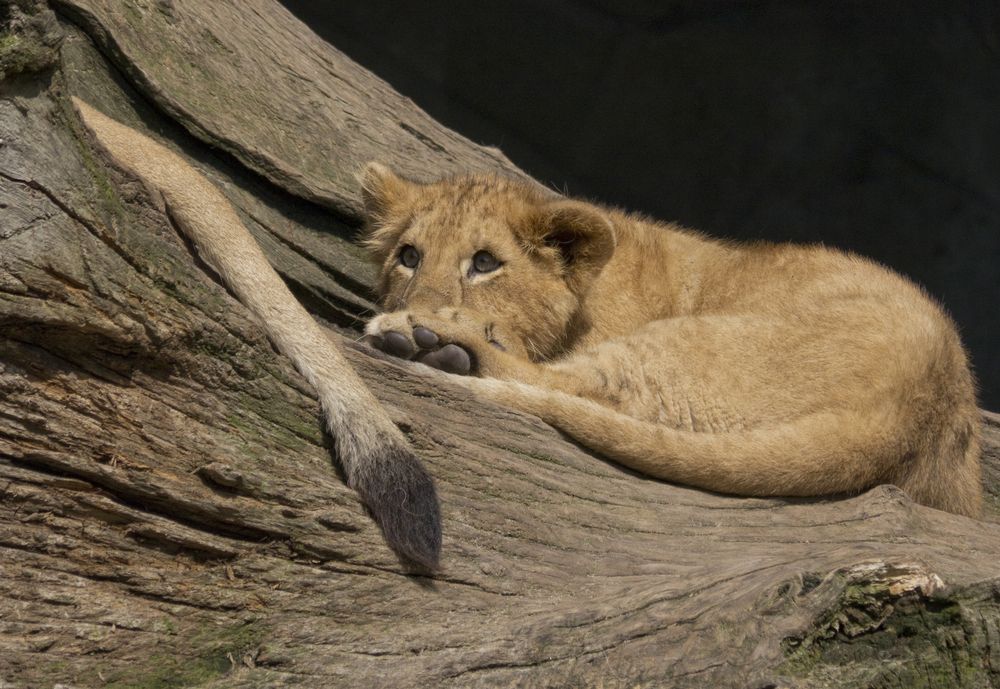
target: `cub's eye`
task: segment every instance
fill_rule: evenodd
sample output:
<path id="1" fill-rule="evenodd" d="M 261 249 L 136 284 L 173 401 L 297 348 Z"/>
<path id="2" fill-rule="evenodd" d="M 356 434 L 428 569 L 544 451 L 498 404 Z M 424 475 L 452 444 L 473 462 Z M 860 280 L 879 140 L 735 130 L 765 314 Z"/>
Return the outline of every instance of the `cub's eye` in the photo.
<path id="1" fill-rule="evenodd" d="M 398 256 L 399 263 L 405 267 L 412 269 L 416 267 L 419 263 L 421 258 L 420 253 L 416 248 L 411 245 L 405 245 L 400 250 Z"/>
<path id="2" fill-rule="evenodd" d="M 473 255 L 472 262 L 472 268 L 475 272 L 482 273 L 488 273 L 497 270 L 501 264 L 497 258 L 489 252 L 484 250 L 480 250 Z"/>

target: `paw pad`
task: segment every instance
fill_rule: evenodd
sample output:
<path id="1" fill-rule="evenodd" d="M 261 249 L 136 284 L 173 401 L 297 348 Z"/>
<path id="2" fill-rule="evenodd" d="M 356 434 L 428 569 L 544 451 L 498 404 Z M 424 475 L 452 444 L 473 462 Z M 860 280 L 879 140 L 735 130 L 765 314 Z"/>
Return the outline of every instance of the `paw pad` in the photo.
<path id="1" fill-rule="evenodd" d="M 388 354 L 402 358 L 409 358 L 417 351 L 410 339 L 401 333 L 396 331 L 389 331 L 384 334 L 382 338 L 382 343 L 380 348 Z"/>
<path id="2" fill-rule="evenodd" d="M 472 368 L 472 363 L 470 355 L 464 348 L 454 344 L 447 344 L 439 349 L 426 353 L 416 359 L 420 362 L 446 372 L 461 375 L 466 375 L 470 373 Z"/>
<path id="3" fill-rule="evenodd" d="M 422 349 L 432 349 L 438 345 L 439 341 L 438 335 L 426 327 L 418 326 L 413 329 L 413 338 L 417 345 Z"/>
<path id="4" fill-rule="evenodd" d="M 461 375 L 470 374 L 473 368 L 473 358 L 470 352 L 461 346 L 451 343 L 441 346 L 441 338 L 430 329 L 422 326 L 415 326 L 412 331 L 412 340 L 400 331 L 386 331 L 380 336 L 364 336 L 363 341 L 367 344 L 388 354 L 399 358 L 415 360 L 446 372 Z"/>

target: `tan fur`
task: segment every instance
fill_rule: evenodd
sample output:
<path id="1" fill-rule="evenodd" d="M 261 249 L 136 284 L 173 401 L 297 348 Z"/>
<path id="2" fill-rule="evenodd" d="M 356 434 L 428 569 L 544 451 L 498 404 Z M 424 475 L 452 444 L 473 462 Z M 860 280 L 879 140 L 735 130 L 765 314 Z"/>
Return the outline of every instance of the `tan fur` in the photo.
<path id="1" fill-rule="evenodd" d="M 381 265 L 381 294 L 389 312 L 371 320 L 367 332 L 378 341 L 392 331 L 409 337 L 418 325 L 471 353 L 479 377 L 464 382 L 485 396 L 540 417 L 601 454 L 647 474 L 708 489 L 743 495 L 803 496 L 858 492 L 879 483 L 895 483 L 918 502 L 965 515 L 978 516 L 981 504 L 977 406 L 968 362 L 952 322 L 918 287 L 874 262 L 821 247 L 726 244 L 671 225 L 547 193 L 500 177 L 460 177 L 425 185 L 403 180 L 381 165 L 371 164 L 362 180 L 370 215 L 368 245 Z M 482 275 L 469 271 L 471 256 L 486 249 L 503 262 L 498 270 Z M 422 254 L 415 270 L 400 265 L 399 250 L 410 244 Z"/>
<path id="2" fill-rule="evenodd" d="M 427 566 L 436 566 L 441 541 L 439 512 L 434 487 L 397 428 L 327 335 L 300 305 L 271 266 L 225 197 L 184 159 L 140 133 L 112 120 L 76 98 L 72 100 L 87 127 L 119 165 L 141 179 L 154 196 L 161 198 L 166 211 L 235 294 L 260 319 L 274 345 L 289 358 L 316 389 L 348 483 L 357 490 L 382 527 L 388 541 L 401 555 Z"/>

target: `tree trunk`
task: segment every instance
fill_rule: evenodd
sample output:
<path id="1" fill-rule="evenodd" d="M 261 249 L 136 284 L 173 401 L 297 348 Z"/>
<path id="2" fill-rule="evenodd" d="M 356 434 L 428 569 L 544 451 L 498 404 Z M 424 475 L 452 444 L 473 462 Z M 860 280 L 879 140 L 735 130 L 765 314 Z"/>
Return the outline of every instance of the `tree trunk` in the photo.
<path id="1" fill-rule="evenodd" d="M 349 338 L 372 309 L 372 271 L 350 240 L 360 221 L 354 171 L 372 158 L 418 178 L 477 168 L 523 175 L 497 150 L 478 147 L 436 123 L 386 84 L 349 61 L 270 0 L 9 0 L 0 6 L 0 468 L 0 687 L 437 687 L 687 686 L 696 687 L 1000 687 L 1000 417 L 984 413 L 988 515 L 980 522 L 918 506 L 890 485 L 850 498 L 799 500 L 734 498 L 649 480 L 595 457 L 534 418 L 474 400 L 437 372 L 351 350 L 349 356 L 407 434 L 439 486 L 445 529 L 442 570 L 433 577 L 414 575 L 398 562 L 334 467 L 311 388 L 269 345 L 259 326 L 198 261 L 142 186 L 107 163 L 85 135 L 67 99 L 73 94 L 180 151 L 225 192 L 291 288 L 317 317 Z"/>

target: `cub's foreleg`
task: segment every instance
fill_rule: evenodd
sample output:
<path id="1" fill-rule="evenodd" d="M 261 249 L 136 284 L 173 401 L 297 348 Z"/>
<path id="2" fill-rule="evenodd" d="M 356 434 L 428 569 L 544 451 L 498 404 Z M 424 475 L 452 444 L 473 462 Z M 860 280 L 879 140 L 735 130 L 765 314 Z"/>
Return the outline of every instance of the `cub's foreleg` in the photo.
<path id="1" fill-rule="evenodd" d="M 562 372 L 532 361 L 521 339 L 487 316 L 461 308 L 445 307 L 433 310 L 396 311 L 376 316 L 366 327 L 368 342 L 382 351 L 401 358 L 414 360 L 450 373 L 461 375 L 471 374 L 488 378 L 522 381 L 579 395 L 586 387 L 572 371 Z"/>

